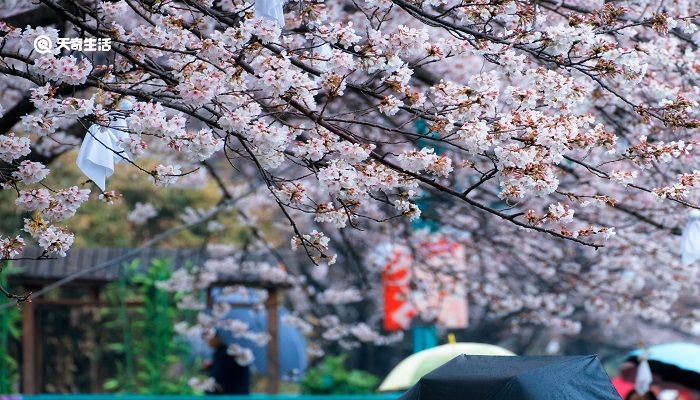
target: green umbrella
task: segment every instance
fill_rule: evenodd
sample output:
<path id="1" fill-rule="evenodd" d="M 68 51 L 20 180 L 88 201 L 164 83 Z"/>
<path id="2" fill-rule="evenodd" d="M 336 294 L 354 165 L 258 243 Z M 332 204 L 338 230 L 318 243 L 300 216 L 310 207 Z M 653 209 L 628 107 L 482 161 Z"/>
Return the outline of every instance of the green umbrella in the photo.
<path id="1" fill-rule="evenodd" d="M 498 346 L 481 343 L 472 343 L 464 342 L 462 343 L 450 343 L 418 352 L 401 361 L 388 375 L 379 387 L 379 391 L 399 391 L 408 389 L 418 382 L 420 378 L 461 354 L 472 355 L 503 356 L 516 356 L 513 352 Z"/>

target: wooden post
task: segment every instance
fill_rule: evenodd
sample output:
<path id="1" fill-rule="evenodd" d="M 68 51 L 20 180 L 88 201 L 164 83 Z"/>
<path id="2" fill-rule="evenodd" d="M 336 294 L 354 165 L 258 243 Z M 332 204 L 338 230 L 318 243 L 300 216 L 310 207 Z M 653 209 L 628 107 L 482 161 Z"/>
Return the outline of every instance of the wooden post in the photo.
<path id="1" fill-rule="evenodd" d="M 35 305 L 29 300 L 22 305 L 22 392 L 25 394 L 36 394 L 37 392 L 35 377 L 36 373 L 35 333 Z"/>
<path id="2" fill-rule="evenodd" d="M 38 394 L 42 392 L 44 387 L 43 385 L 44 379 L 43 373 L 44 359 L 44 351 L 42 329 L 42 307 L 35 303 L 34 308 L 35 321 L 34 319 L 34 355 L 35 375 L 34 380 L 35 392 Z"/>
<path id="3" fill-rule="evenodd" d="M 266 301 L 266 306 L 268 330 L 270 337 L 267 350 L 267 394 L 275 394 L 279 393 L 280 376 L 279 359 L 279 327 L 278 312 L 279 302 L 277 289 L 272 288 L 268 290 L 268 297 Z"/>
<path id="4" fill-rule="evenodd" d="M 101 332 L 97 329 L 91 329 L 90 333 L 92 344 L 94 348 L 90 355 L 90 370 L 89 372 L 91 389 L 92 393 L 98 393 L 102 387 L 100 380 L 100 375 L 101 343 Z M 95 304 L 96 310 L 92 310 L 93 313 L 96 312 L 97 318 L 100 319 L 100 310 L 98 305 L 100 302 L 100 286 L 93 286 L 91 292 L 91 297 Z M 97 320 L 96 327 L 99 327 L 101 321 Z"/>

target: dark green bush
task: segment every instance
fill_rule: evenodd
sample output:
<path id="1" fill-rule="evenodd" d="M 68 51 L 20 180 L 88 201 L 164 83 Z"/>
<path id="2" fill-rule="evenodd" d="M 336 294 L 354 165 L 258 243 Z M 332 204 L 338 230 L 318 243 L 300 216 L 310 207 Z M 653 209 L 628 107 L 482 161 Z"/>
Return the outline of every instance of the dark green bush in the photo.
<path id="1" fill-rule="evenodd" d="M 169 293 L 158 287 L 158 282 L 168 279 L 171 273 L 171 260 L 153 260 L 145 271 L 137 271 L 138 261 L 125 265 L 120 280 L 109 285 L 106 295 L 111 304 L 105 313 L 108 320 L 105 327 L 109 336 L 117 339 L 108 345 L 107 349 L 121 358 L 117 365 L 115 376 L 104 382 L 104 389 L 111 392 L 153 394 L 191 394 L 192 390 L 187 383 L 190 373 L 184 360 L 188 352 L 188 346 L 177 336 L 174 327 L 179 311 L 176 306 L 177 294 Z M 126 301 L 140 300 L 138 306 L 126 308 Z"/>
<path id="2" fill-rule="evenodd" d="M 302 393 L 311 394 L 365 394 L 374 392 L 379 383 L 379 379 L 375 376 L 367 372 L 359 370 L 354 370 L 348 371 L 345 366 L 346 355 L 328 356 L 317 366 L 308 370 L 300 383 Z"/>
<path id="3" fill-rule="evenodd" d="M 18 340 L 21 334 L 20 327 L 21 313 L 16 306 L 0 310 L 0 394 L 5 394 L 14 393 L 17 388 L 17 381 L 18 377 L 17 370 L 18 364 L 10 352 L 10 341 Z M 0 283 L 3 287 L 8 288 L 7 275 L 19 272 L 10 265 L 5 265 L 0 276 Z M 13 301 L 0 294 L 0 304 L 4 304 Z"/>

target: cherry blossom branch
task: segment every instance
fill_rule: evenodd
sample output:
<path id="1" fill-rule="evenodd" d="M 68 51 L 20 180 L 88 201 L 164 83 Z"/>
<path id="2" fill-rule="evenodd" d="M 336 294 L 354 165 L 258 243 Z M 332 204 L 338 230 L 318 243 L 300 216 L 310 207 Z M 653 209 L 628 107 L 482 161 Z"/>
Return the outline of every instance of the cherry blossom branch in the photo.
<path id="1" fill-rule="evenodd" d="M 238 201 L 252 194 L 253 190 L 247 192 L 223 202 L 215 207 L 200 218 L 169 229 L 154 236 L 145 242 L 119 256 L 89 268 L 78 271 L 56 281 L 36 291 L 25 296 L 12 297 L 19 300 L 25 301 L 42 296 L 62 286 L 90 273 L 115 266 L 122 262 L 127 261 L 137 256 L 145 250 L 183 231 L 190 229 L 210 220 L 216 215 L 228 209 Z M 10 307 L 10 303 L 0 304 L 0 311 Z"/>

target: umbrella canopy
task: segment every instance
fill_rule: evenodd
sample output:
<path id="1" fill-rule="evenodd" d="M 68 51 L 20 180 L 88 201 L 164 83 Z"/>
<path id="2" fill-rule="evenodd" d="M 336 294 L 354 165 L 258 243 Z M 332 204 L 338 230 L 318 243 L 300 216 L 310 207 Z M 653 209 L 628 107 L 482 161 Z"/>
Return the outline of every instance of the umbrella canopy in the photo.
<path id="1" fill-rule="evenodd" d="M 515 356 L 513 352 L 498 346 L 481 343 L 475 343 L 463 342 L 461 343 L 451 343 L 424 350 L 416 353 L 401 361 L 388 375 L 379 387 L 379 391 L 395 391 L 406 390 L 418 382 L 420 378 L 458 356 L 463 354 L 472 355 L 509 356 Z"/>
<path id="2" fill-rule="evenodd" d="M 279 337 L 278 341 L 279 355 L 279 371 L 282 379 L 294 381 L 303 376 L 308 366 L 306 339 L 302 333 L 295 327 L 284 321 L 283 317 L 289 314 L 288 310 L 283 309 L 278 312 L 279 324 Z M 253 352 L 254 360 L 251 366 L 252 370 L 263 375 L 267 373 L 267 346 L 261 346 L 248 339 L 235 337 L 231 332 L 223 330 L 218 333 L 226 346 L 234 343 L 249 349 Z M 246 322 L 252 332 L 267 332 L 267 312 L 254 310 L 250 308 L 233 309 L 226 315 L 224 319 L 233 319 Z M 192 356 L 207 358 L 211 356 L 212 350 L 201 337 L 190 337 L 189 340 Z"/>
<path id="3" fill-rule="evenodd" d="M 279 369 L 281 377 L 286 380 L 295 380 L 304 374 L 307 366 L 306 341 L 302 333 L 295 327 L 284 321 L 283 317 L 290 313 L 283 309 L 278 312 L 279 334 L 278 342 L 279 354 Z M 267 346 L 257 344 L 249 339 L 236 337 L 230 332 L 223 330 L 220 334 L 222 341 L 228 345 L 234 343 L 251 350 L 254 356 L 254 360 L 251 366 L 253 370 L 261 374 L 267 374 Z M 232 319 L 242 321 L 248 324 L 249 328 L 252 332 L 267 332 L 267 312 L 255 310 L 251 308 L 235 308 L 225 315 L 225 319 Z"/>
<path id="4" fill-rule="evenodd" d="M 638 362 L 641 355 L 647 350 L 648 356 L 649 365 L 653 373 L 659 376 L 666 381 L 678 383 L 693 389 L 700 390 L 700 345 L 692 343 L 682 342 L 670 343 L 653 346 L 645 350 L 640 349 L 630 353 L 628 360 Z"/>
<path id="5" fill-rule="evenodd" d="M 279 359 L 278 364 L 280 375 L 283 380 L 296 380 L 305 374 L 308 364 L 306 339 L 300 330 L 285 320 L 285 316 L 291 314 L 284 307 L 278 311 L 278 339 Z M 216 302 L 238 304 L 224 316 L 224 320 L 228 319 L 241 321 L 247 324 L 250 331 L 258 333 L 268 332 L 266 310 L 256 309 L 255 305 L 261 301 L 261 295 L 259 290 L 251 289 L 243 292 L 223 295 L 218 287 L 214 289 L 212 296 Z M 226 346 L 234 343 L 249 349 L 253 352 L 254 359 L 251 369 L 259 374 L 267 374 L 267 345 L 259 345 L 248 339 L 235 336 L 231 331 L 222 330 L 218 333 Z M 194 356 L 209 357 L 212 352 L 206 342 L 200 337 L 189 338 Z M 247 303 L 251 307 L 241 307 Z"/>
<path id="6" fill-rule="evenodd" d="M 561 400 L 565 399 L 590 400 L 621 400 L 601 364 L 595 355 L 583 356 L 517 356 L 513 357 L 471 356 L 461 355 L 420 379 L 418 383 L 398 400 L 465 400 L 478 399 L 501 400 Z"/>

